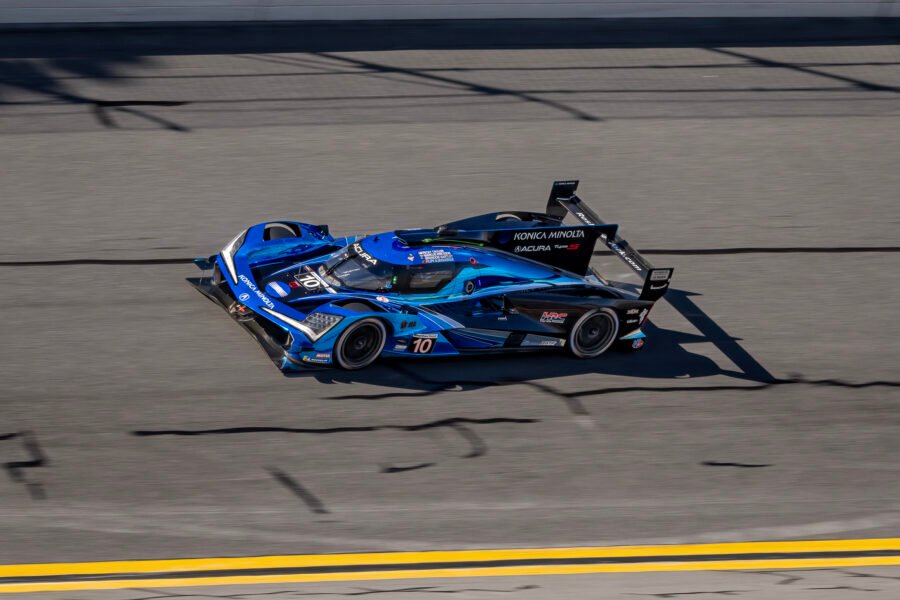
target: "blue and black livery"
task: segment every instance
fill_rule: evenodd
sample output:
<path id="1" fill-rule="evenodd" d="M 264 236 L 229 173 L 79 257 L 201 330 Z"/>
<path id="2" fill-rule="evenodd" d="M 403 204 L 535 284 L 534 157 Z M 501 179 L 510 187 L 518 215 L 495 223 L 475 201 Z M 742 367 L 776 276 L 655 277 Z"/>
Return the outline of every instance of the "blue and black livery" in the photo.
<path id="1" fill-rule="evenodd" d="M 618 235 L 618 225 L 604 223 L 575 193 L 578 181 L 556 181 L 544 213 L 517 211 L 488 213 L 428 229 L 400 230 L 361 237 L 332 237 L 327 226 L 287 221 L 272 221 L 254 225 L 231 240 L 219 254 L 194 262 L 212 275 L 196 281 L 196 286 L 251 332 L 281 370 L 289 371 L 311 366 L 335 366 L 345 369 L 365 368 L 381 356 L 416 357 L 558 349 L 582 358 L 595 358 L 612 347 L 640 349 L 646 336 L 641 329 L 654 303 L 666 293 L 673 270 L 655 268 Z M 597 238 L 644 279 L 640 292 L 604 280 L 589 265 Z M 577 221 L 571 226 L 562 223 L 569 214 Z"/>

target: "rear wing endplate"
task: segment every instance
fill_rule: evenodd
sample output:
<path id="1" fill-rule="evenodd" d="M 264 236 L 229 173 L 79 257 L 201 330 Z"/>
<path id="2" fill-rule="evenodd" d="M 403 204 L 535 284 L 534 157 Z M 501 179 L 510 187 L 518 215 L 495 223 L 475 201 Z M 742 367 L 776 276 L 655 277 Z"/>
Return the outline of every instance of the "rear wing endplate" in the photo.
<path id="1" fill-rule="evenodd" d="M 617 231 L 599 233 L 599 237 L 611 251 L 615 254 L 643 279 L 643 285 L 640 296 L 641 300 L 657 301 L 665 294 L 669 286 L 674 268 L 656 268 L 623 238 L 619 236 Z M 568 212 L 585 225 L 607 225 L 600 217 L 576 195 L 579 180 L 554 181 L 547 206 L 547 214 L 555 219 L 562 220 Z"/>

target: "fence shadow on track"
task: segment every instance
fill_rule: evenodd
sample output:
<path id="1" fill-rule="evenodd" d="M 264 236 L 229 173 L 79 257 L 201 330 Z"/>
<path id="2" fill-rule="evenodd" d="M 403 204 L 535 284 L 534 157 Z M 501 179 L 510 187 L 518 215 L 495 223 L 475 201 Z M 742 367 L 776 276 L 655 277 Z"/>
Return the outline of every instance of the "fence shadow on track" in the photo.
<path id="1" fill-rule="evenodd" d="M 740 344 L 740 339 L 730 335 L 694 302 L 695 293 L 672 288 L 665 298 L 699 333 L 691 333 L 660 327 L 649 322 L 644 329 L 648 336 L 645 348 L 638 352 L 610 352 L 596 359 L 582 360 L 559 353 L 530 353 L 411 359 L 394 358 L 383 360 L 362 371 L 350 372 L 333 369 L 284 374 L 291 378 L 314 378 L 323 383 L 366 383 L 390 388 L 411 390 L 422 395 L 443 391 L 461 391 L 513 384 L 530 383 L 537 385 L 540 380 L 579 375 L 598 374 L 660 380 L 681 380 L 723 375 L 740 380 L 765 384 L 776 381 L 774 376 Z M 723 369 L 710 357 L 690 351 L 689 345 L 699 343 L 711 344 L 736 366 L 736 370 Z M 397 395 L 389 393 L 367 395 L 336 395 L 330 399 L 381 399 Z"/>
<path id="2" fill-rule="evenodd" d="M 774 68 L 816 77 L 829 86 L 819 88 L 801 87 L 802 92 L 816 94 L 853 90 L 899 93 L 898 87 L 830 72 L 820 67 L 764 58 L 732 48 L 801 45 L 836 46 L 900 43 L 900 19 L 835 18 L 831 19 L 660 19 L 616 19 L 480 20 L 250 24 L 121 28 L 88 26 L 46 32 L 10 29 L 0 34 L 0 107 L 39 108 L 43 113 L 20 116 L 31 119 L 46 118 L 78 122 L 78 113 L 65 107 L 86 107 L 98 125 L 104 129 L 153 128 L 185 133 L 200 125 L 183 119 L 198 120 L 198 114 L 226 110 L 238 115 L 261 102 L 271 112 L 271 101 L 286 102 L 291 119 L 300 119 L 304 111 L 329 109 L 315 104 L 317 96 L 307 92 L 303 77 L 311 74 L 347 77 L 399 77 L 404 83 L 426 89 L 427 93 L 390 96 L 390 100 L 416 108 L 423 102 L 476 103 L 541 106 L 554 116 L 602 123 L 606 118 L 578 107 L 580 97 L 593 91 L 581 89 L 544 90 L 515 85 L 485 84 L 483 78 L 470 79 L 468 70 L 411 67 L 335 53 L 404 50 L 576 49 L 607 48 L 704 48 L 726 59 L 713 68 Z M 233 55 L 248 60 L 279 62 L 312 72 L 278 74 L 292 77 L 300 96 L 244 98 L 195 97 L 185 90 L 184 97 L 168 97 L 185 89 L 176 85 L 178 79 L 198 76 L 154 73 L 154 56 Z M 97 91 L 91 82 L 113 83 L 125 90 L 141 79 L 162 79 L 159 90 L 136 92 L 136 96 L 123 97 L 119 89 Z M 607 93 L 741 92 L 745 89 L 648 90 L 638 89 L 592 90 Z M 300 66 L 294 59 L 261 55 L 306 53 L 321 64 Z M 251 68 L 244 73 L 222 72 L 204 76 L 235 79 L 262 76 Z M 685 65 L 614 65 L 612 68 L 637 69 L 681 68 Z M 365 103 L 380 99 L 363 95 L 337 99 Z M 775 86 L 754 93 L 789 91 Z M 599 64 L 575 68 L 608 69 L 609 65 Z M 895 62 L 870 64 L 890 68 Z M 159 110 L 185 106 L 185 111 Z"/>
<path id="3" fill-rule="evenodd" d="M 106 81 L 117 82 L 125 86 L 125 80 L 118 75 L 124 69 L 153 65 L 146 57 L 131 55 L 120 55 L 101 59 L 84 59 L 56 57 L 41 61 L 24 59 L 14 59 L 0 60 L 0 106 L 18 106 L 65 105 L 87 107 L 99 125 L 110 130 L 120 128 L 117 116 L 132 115 L 160 128 L 185 133 L 189 128 L 149 112 L 152 107 L 177 107 L 188 103 L 176 101 L 133 99 L 121 100 L 108 100 L 79 92 L 68 84 L 68 80 Z M 11 100 L 6 99 L 12 93 L 23 97 L 15 97 Z M 75 52 L 77 47 L 69 50 Z"/>

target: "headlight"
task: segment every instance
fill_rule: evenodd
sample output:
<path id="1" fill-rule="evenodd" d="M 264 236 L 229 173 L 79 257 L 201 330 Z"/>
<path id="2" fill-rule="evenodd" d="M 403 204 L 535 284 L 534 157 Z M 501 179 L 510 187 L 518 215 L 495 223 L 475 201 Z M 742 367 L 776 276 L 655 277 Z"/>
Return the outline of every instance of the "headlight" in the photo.
<path id="1" fill-rule="evenodd" d="M 221 255 L 231 278 L 234 284 L 238 284 L 238 279 L 233 259 L 234 254 L 239 250 L 243 243 L 246 234 L 246 230 L 239 234 L 221 250 Z"/>
<path id="2" fill-rule="evenodd" d="M 329 330 L 339 323 L 344 317 L 323 313 L 311 313 L 302 321 L 298 321 L 288 316 L 272 310 L 266 307 L 259 307 L 265 312 L 279 320 L 301 331 L 312 341 L 316 341 Z"/>
<path id="3" fill-rule="evenodd" d="M 325 313 L 315 312 L 310 314 L 302 321 L 316 336 L 312 339 L 317 339 L 341 321 L 344 317 Z"/>

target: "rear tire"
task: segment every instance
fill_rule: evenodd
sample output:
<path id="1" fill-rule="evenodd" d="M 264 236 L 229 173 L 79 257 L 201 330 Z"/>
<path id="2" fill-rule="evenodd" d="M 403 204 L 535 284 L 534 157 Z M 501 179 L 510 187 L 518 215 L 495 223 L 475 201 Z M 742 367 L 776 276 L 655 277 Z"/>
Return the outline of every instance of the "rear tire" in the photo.
<path id="1" fill-rule="evenodd" d="M 356 370 L 364 368 L 373 363 L 380 355 L 386 343 L 387 333 L 385 326 L 381 320 L 374 318 L 367 318 L 355 322 L 348 326 L 335 343 L 333 350 L 333 359 L 335 364 L 344 370 Z"/>
<path id="2" fill-rule="evenodd" d="M 606 352 L 617 339 L 619 327 L 619 321 L 615 312 L 608 308 L 591 310 L 584 314 L 575 324 L 570 331 L 568 337 L 568 349 L 575 356 L 579 358 L 594 358 Z"/>

